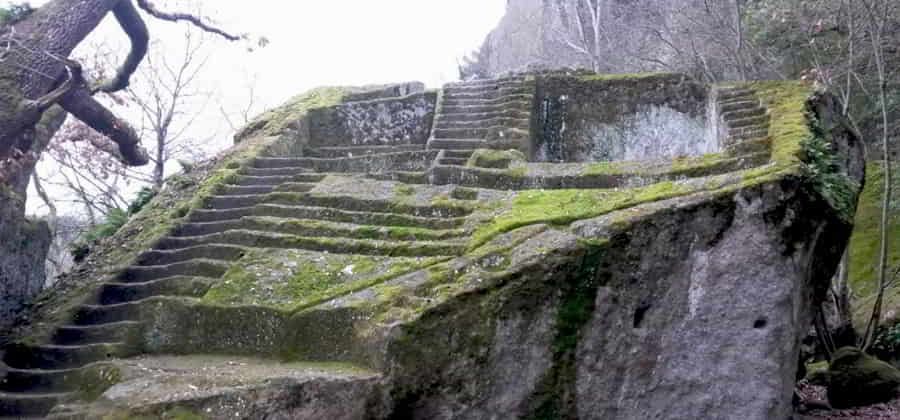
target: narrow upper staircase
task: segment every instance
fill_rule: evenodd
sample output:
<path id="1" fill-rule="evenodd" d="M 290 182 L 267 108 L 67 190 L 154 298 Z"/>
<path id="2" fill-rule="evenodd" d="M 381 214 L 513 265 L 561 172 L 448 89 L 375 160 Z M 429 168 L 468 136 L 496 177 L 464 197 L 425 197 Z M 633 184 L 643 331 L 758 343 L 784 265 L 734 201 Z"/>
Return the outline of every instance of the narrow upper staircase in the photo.
<path id="1" fill-rule="evenodd" d="M 768 145 L 764 142 L 769 134 L 770 118 L 765 108 L 752 89 L 740 87 L 719 88 L 716 93 L 717 106 L 721 120 L 727 130 L 727 137 L 725 146 L 726 150 L 737 155 L 759 152 Z"/>
<path id="2" fill-rule="evenodd" d="M 438 106 L 431 137 L 428 142 L 428 149 L 446 150 L 438 159 L 437 165 L 465 165 L 473 150 L 481 148 L 505 149 L 518 148 L 530 139 L 530 120 L 535 94 L 534 83 L 529 83 L 524 76 L 448 84 L 444 88 Z"/>

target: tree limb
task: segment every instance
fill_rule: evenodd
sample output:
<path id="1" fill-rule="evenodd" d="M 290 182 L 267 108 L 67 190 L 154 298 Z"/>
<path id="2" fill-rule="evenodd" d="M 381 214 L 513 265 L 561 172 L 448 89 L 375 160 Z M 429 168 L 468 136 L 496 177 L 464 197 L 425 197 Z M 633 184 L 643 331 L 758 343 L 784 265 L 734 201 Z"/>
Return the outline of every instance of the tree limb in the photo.
<path id="1" fill-rule="evenodd" d="M 130 0 L 120 0 L 113 10 L 114 15 L 131 42 L 131 49 L 125 61 L 117 71 L 114 77 L 103 82 L 94 88 L 94 92 L 100 91 L 110 93 L 122 90 L 128 86 L 130 78 L 147 53 L 149 40 L 149 32 L 143 20 L 133 5 Z"/>
<path id="2" fill-rule="evenodd" d="M 172 22 L 186 21 L 205 31 L 219 35 L 230 41 L 237 41 L 245 37 L 239 36 L 228 33 L 221 29 L 208 25 L 196 16 L 184 13 L 170 13 L 161 11 L 148 0 L 136 0 L 139 7 L 152 16 L 159 19 Z"/>
<path id="3" fill-rule="evenodd" d="M 117 144 L 123 161 L 126 165 L 139 166 L 148 163 L 149 157 L 146 150 L 140 146 L 140 140 L 133 129 L 125 122 L 121 120 L 92 97 L 90 91 L 83 84 L 70 92 L 62 99 L 61 104 L 64 109 L 95 130 L 108 137 Z"/>

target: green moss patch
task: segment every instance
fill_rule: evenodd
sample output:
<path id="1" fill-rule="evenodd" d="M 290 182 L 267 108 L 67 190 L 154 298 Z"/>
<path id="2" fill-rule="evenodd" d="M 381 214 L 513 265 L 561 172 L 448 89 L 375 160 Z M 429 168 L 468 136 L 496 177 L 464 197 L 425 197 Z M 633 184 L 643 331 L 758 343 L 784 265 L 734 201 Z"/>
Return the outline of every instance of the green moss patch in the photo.
<path id="1" fill-rule="evenodd" d="M 849 277 L 856 304 L 854 308 L 854 318 L 858 327 L 863 325 L 874 303 L 874 296 L 877 289 L 878 261 L 880 249 L 880 225 L 884 172 L 880 162 L 874 162 L 867 165 L 866 184 L 860 196 L 856 214 L 854 230 L 849 245 L 850 260 Z M 888 262 L 888 267 L 897 267 L 900 263 L 900 243 L 896 242 L 900 235 L 900 206 L 896 205 L 892 206 L 888 236 L 892 241 Z M 896 285 L 886 293 L 884 313 L 900 311 L 900 285 Z M 900 191 L 900 179 L 896 175 L 892 184 L 895 191 Z M 900 173 L 900 164 L 894 164 L 894 174 Z"/>
<path id="2" fill-rule="evenodd" d="M 802 157 L 802 142 L 813 136 L 807 114 L 806 104 L 813 91 L 811 85 L 802 82 L 772 81 L 751 83 L 747 86 L 752 88 L 769 112 L 770 118 L 769 136 L 772 140 L 772 160 L 780 165 L 786 165 L 799 163 Z"/>
<path id="3" fill-rule="evenodd" d="M 500 169 L 508 169 L 513 162 L 524 162 L 528 159 L 521 151 L 515 150 L 504 150 L 482 149 L 476 149 L 467 162 L 466 166 L 473 167 L 478 167 Z"/>
<path id="4" fill-rule="evenodd" d="M 280 249 L 254 249 L 231 267 L 218 284 L 212 287 L 203 298 L 204 303 L 227 305 L 254 305 L 290 310 L 307 307 L 387 280 L 394 277 L 443 261 L 438 258 L 393 258 L 373 256 L 322 253 L 302 250 Z"/>
<path id="5" fill-rule="evenodd" d="M 616 210 L 648 202 L 670 198 L 692 192 L 685 184 L 674 182 L 663 182 L 646 187 L 622 190 L 601 190 L 595 189 L 573 190 L 532 190 L 519 193 L 514 199 L 511 207 L 497 216 L 490 222 L 482 226 L 476 231 L 470 244 L 472 248 L 478 247 L 497 234 L 507 232 L 516 228 L 533 224 L 566 225 L 578 220 L 595 217 Z"/>

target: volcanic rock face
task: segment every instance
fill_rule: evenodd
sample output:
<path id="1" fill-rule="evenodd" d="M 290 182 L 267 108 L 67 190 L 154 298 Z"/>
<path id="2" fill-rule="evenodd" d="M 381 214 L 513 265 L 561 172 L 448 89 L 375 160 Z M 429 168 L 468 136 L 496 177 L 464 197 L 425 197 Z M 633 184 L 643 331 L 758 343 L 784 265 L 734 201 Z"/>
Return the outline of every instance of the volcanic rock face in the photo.
<path id="1" fill-rule="evenodd" d="M 0 191 L 0 332 L 8 329 L 16 316 L 28 302 L 42 290 L 45 280 L 44 264 L 51 239 L 50 231 L 46 223 L 26 220 L 24 216 L 24 200 L 22 196 L 12 191 Z"/>
<path id="2" fill-rule="evenodd" d="M 378 94 L 321 92 L 266 115 L 285 128 L 282 136 L 248 138 L 222 159 L 200 171 L 204 179 L 178 178 L 117 237 L 69 282 L 80 286 L 48 294 L 3 358 L 10 367 L 0 395 L 3 413 L 71 418 L 190 416 L 217 418 L 578 418 L 593 419 L 694 418 L 755 419 L 787 418 L 801 337 L 808 329 L 812 304 L 821 299 L 845 245 L 863 166 L 860 141 L 834 111 L 833 101 L 796 83 L 758 83 L 732 87 L 704 86 L 677 75 L 600 76 L 547 73 L 448 85 L 439 93 L 384 89 Z M 263 119 L 253 127 L 274 127 Z"/>

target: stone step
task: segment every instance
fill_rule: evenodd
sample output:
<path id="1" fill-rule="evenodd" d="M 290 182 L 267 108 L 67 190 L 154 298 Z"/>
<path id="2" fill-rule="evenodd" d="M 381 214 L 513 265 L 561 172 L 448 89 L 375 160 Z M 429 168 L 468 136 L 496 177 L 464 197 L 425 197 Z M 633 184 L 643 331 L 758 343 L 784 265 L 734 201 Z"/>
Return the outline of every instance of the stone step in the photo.
<path id="1" fill-rule="evenodd" d="M 392 171 L 387 172 L 368 174 L 367 176 L 372 179 L 386 181 L 395 181 L 408 184 L 429 184 L 429 174 L 425 171 Z"/>
<path id="2" fill-rule="evenodd" d="M 769 123 L 769 115 L 762 115 L 760 116 L 750 117 L 731 120 L 725 120 L 726 125 L 730 128 L 728 129 L 731 130 L 749 127 L 767 128 Z"/>
<path id="3" fill-rule="evenodd" d="M 270 204 L 263 204 L 252 207 L 227 210 L 198 210 L 192 213 L 191 222 L 212 222 L 238 219 L 248 216 L 263 216 L 287 218 L 321 220 L 368 225 L 415 227 L 437 229 L 450 229 L 458 227 L 465 222 L 465 217 L 451 218 L 421 217 L 399 214 L 361 211 L 349 211 L 325 207 L 303 206 L 293 206 Z"/>
<path id="4" fill-rule="evenodd" d="M 463 99 L 454 99 L 446 97 L 442 99 L 441 106 L 442 110 L 448 107 L 461 106 L 477 106 L 496 105 L 508 103 L 524 102 L 533 103 L 534 95 L 530 93 L 524 94 L 503 95 L 493 98 L 473 99 L 475 98 Z"/>
<path id="5" fill-rule="evenodd" d="M 742 110 L 747 109 L 756 109 L 760 108 L 764 109 L 760 104 L 759 100 L 754 99 L 752 100 L 742 100 L 736 101 L 722 102 L 718 105 L 720 114 L 725 114 L 730 112 Z"/>
<path id="6" fill-rule="evenodd" d="M 215 280 L 210 278 L 187 276 L 175 276 L 143 283 L 107 283 L 100 287 L 98 302 L 102 305 L 107 305 L 131 302 L 157 296 L 177 296 L 200 297 L 211 287 Z"/>
<path id="7" fill-rule="evenodd" d="M 462 113 L 487 113 L 496 112 L 494 113 L 509 112 L 516 110 L 522 112 L 530 112 L 532 107 L 531 101 L 525 101 L 519 100 L 493 104 L 462 105 L 444 104 L 441 109 L 441 115 L 448 115 Z"/>
<path id="8" fill-rule="evenodd" d="M 467 204 L 455 204 L 451 202 L 440 205 L 425 205 L 401 203 L 388 200 L 365 199 L 343 195 L 329 195 L 306 193 L 274 193 L 262 196 L 265 204 L 296 205 L 331 208 L 350 211 L 361 211 L 381 213 L 391 213 L 424 217 L 451 218 L 466 216 L 474 210 Z"/>
<path id="9" fill-rule="evenodd" d="M 495 99 L 503 96 L 526 95 L 533 95 L 534 90 L 533 87 L 522 85 L 514 85 L 498 86 L 493 86 L 474 89 L 463 90 L 457 89 L 451 89 L 444 91 L 443 100 Z"/>
<path id="10" fill-rule="evenodd" d="M 432 149 L 455 150 L 469 150 L 481 148 L 488 148 L 488 141 L 481 139 L 473 139 L 459 138 L 455 139 L 441 138 L 431 138 L 428 143 L 428 147 Z"/>
<path id="11" fill-rule="evenodd" d="M 441 240 L 464 236 L 465 232 L 461 229 L 452 229 L 432 230 L 420 229 L 411 233 L 409 228 L 399 227 L 375 226 L 304 219 L 261 217 L 251 217 L 219 222 L 193 223 L 182 225 L 177 233 L 177 237 L 201 236 L 225 232 L 231 230 L 251 230 L 267 232 L 284 233 L 302 236 L 325 237 L 335 237 L 361 239 L 425 240 Z"/>
<path id="12" fill-rule="evenodd" d="M 468 159 L 474 152 L 474 150 L 467 150 L 445 150 L 443 154 L 444 158 L 455 158 Z"/>
<path id="13" fill-rule="evenodd" d="M 286 182 L 276 187 L 272 192 L 288 192 L 303 193 L 312 191 L 318 185 L 313 183 L 293 182 Z"/>
<path id="14" fill-rule="evenodd" d="M 399 145 L 377 146 L 348 146 L 330 147 L 310 148 L 304 150 L 304 154 L 310 157 L 327 158 L 338 158 L 362 156 L 377 154 L 394 153 L 419 151 L 424 150 L 425 144 L 419 144 L 417 145 Z"/>
<path id="15" fill-rule="evenodd" d="M 447 120 L 458 121 L 474 121 L 489 120 L 497 118 L 523 119 L 530 120 L 531 116 L 531 109 L 510 108 L 486 112 L 457 112 L 453 113 L 447 112 L 442 112 L 436 115 L 435 121 Z"/>
<path id="16" fill-rule="evenodd" d="M 124 303 L 104 305 L 84 304 L 78 306 L 73 317 L 73 324 L 76 326 L 96 326 L 108 324 L 120 324 L 127 321 L 136 321 L 139 313 L 141 301 L 133 301 Z"/>
<path id="17" fill-rule="evenodd" d="M 717 99 L 721 102 L 728 101 L 732 101 L 739 98 L 746 99 L 755 99 L 755 93 L 752 89 L 740 87 L 731 87 L 729 88 L 721 88 L 717 89 Z"/>
<path id="18" fill-rule="evenodd" d="M 471 139 L 488 138 L 486 137 L 505 139 L 512 139 L 528 137 L 529 132 L 527 128 L 495 126 L 496 127 L 463 129 L 434 129 L 431 136 L 436 139 L 463 139 L 467 138 Z"/>
<path id="19" fill-rule="evenodd" d="M 444 85 L 444 90 L 450 90 L 455 89 L 459 90 L 472 89 L 481 89 L 486 87 L 490 87 L 502 85 L 513 85 L 525 83 L 525 77 L 519 76 L 510 77 L 483 79 L 468 81 L 452 82 Z"/>
<path id="20" fill-rule="evenodd" d="M 755 117 L 765 116 L 767 112 L 765 108 L 757 106 L 757 107 L 738 109 L 722 113 L 721 116 L 726 121 L 732 121 Z"/>
<path id="21" fill-rule="evenodd" d="M 512 118 L 504 117 L 479 120 L 456 120 L 452 118 L 440 117 L 435 120 L 434 129 L 454 129 L 477 128 L 485 128 L 494 126 L 511 127 L 526 129 L 530 129 L 530 119 L 524 118 Z"/>
<path id="22" fill-rule="evenodd" d="M 74 390 L 72 384 L 77 379 L 80 374 L 80 369 L 25 369 L 7 368 L 5 377 L 0 382 L 0 392 L 19 393 L 33 393 L 41 391 L 61 392 Z"/>
<path id="23" fill-rule="evenodd" d="M 275 186 L 288 182 L 316 183 L 324 179 L 328 175 L 324 174 L 304 173 L 298 172 L 298 168 L 281 168 L 277 169 L 253 169 L 257 175 L 244 175 L 238 176 L 234 184 L 242 186 L 258 186 L 262 185 Z"/>
<path id="24" fill-rule="evenodd" d="M 276 185 L 248 185 L 244 186 L 240 185 L 225 185 L 219 192 L 220 195 L 236 195 L 259 194 L 266 194 L 273 191 Z"/>
<path id="25" fill-rule="evenodd" d="M 210 246 L 184 249 L 176 251 L 154 250 L 148 251 L 142 254 L 136 259 L 135 264 L 143 266 L 152 266 L 165 265 L 177 263 L 195 259 L 206 259 L 226 261 L 233 261 L 238 259 L 244 255 L 245 249 L 238 247 L 225 245 L 215 246 Z"/>
<path id="26" fill-rule="evenodd" d="M 221 210 L 235 209 L 240 208 L 251 207 L 262 202 L 266 201 L 270 194 L 253 194 L 255 195 L 231 196 L 217 195 L 209 197 L 206 202 L 205 208 Z"/>
<path id="27" fill-rule="evenodd" d="M 94 325 L 65 325 L 58 328 L 54 333 L 52 340 L 53 343 L 62 345 L 91 343 L 112 342 L 124 341 L 128 337 L 138 332 L 142 324 L 138 321 L 129 321 L 131 320 Z"/>
<path id="28" fill-rule="evenodd" d="M 119 357 L 126 357 L 132 353 L 125 343 L 119 342 L 101 343 L 77 345 L 58 345 L 54 344 L 38 345 L 22 345 L 9 348 L 3 359 L 8 366 L 20 369 L 64 369 L 80 367 L 90 363 L 107 360 Z"/>
<path id="29" fill-rule="evenodd" d="M 207 208 L 220 210 L 224 210 L 249 207 L 259 204 L 266 203 L 283 203 L 286 201 L 293 203 L 302 198 L 311 200 L 316 202 L 321 201 L 310 198 L 316 196 L 304 195 L 314 188 L 314 184 L 290 183 L 285 183 L 278 187 L 277 191 L 271 193 L 263 194 L 233 195 L 217 195 L 209 197 L 205 203 Z"/>
<path id="30" fill-rule="evenodd" d="M 52 410 L 52 408 L 61 402 L 65 401 L 74 397 L 72 393 L 37 393 L 31 394 L 9 393 L 0 393 L 0 414 L 7 416 L 14 416 L 11 418 L 23 419 L 29 416 L 43 417 Z"/>
<path id="31" fill-rule="evenodd" d="M 446 165 L 465 166 L 467 163 L 468 159 L 464 158 L 444 158 L 439 160 L 438 159 L 438 164 L 441 165 Z"/>
<path id="32" fill-rule="evenodd" d="M 174 238 L 173 245 L 177 243 L 183 246 L 196 246 L 204 244 L 237 244 L 248 247 L 298 249 L 339 254 L 381 255 L 385 256 L 406 257 L 448 256 L 461 254 L 466 248 L 465 242 L 441 241 L 390 241 L 344 238 L 322 237 L 312 237 L 278 233 L 248 230 L 232 230 L 203 236 Z"/>
<path id="33" fill-rule="evenodd" d="M 412 161 L 434 159 L 430 152 L 426 150 L 410 152 L 389 153 L 374 155 L 352 157 L 330 158 L 292 157 L 266 158 L 255 158 L 253 167 L 268 169 L 296 168 L 301 169 L 307 168 L 320 172 L 354 172 L 349 170 L 357 167 L 361 169 L 367 166 L 371 166 L 374 162 L 395 162 L 395 164 L 404 164 Z M 356 173 L 364 170 L 357 170 Z"/>
<path id="34" fill-rule="evenodd" d="M 207 259 L 194 259 L 171 264 L 154 266 L 130 266 L 121 271 L 115 278 L 118 282 L 131 283 L 143 283 L 164 278 L 178 276 L 193 276 L 213 278 L 217 278 L 226 272 L 230 264 L 226 262 Z M 157 249 L 165 249 L 158 246 L 157 244 Z"/>
<path id="35" fill-rule="evenodd" d="M 432 137 L 440 139 L 471 138 L 485 138 L 490 132 L 491 128 L 480 128 L 458 129 L 442 129 L 436 128 L 432 130 Z M 494 127 L 495 130 L 500 130 L 500 127 Z"/>
<path id="36" fill-rule="evenodd" d="M 725 147 L 725 152 L 735 156 L 740 156 L 768 152 L 770 149 L 770 142 L 763 138 L 759 139 L 736 142 Z"/>
<path id="37" fill-rule="evenodd" d="M 768 137 L 769 128 L 761 127 L 749 127 L 745 129 L 729 130 L 729 139 L 733 141 L 744 141 L 756 139 L 764 138 Z"/>

